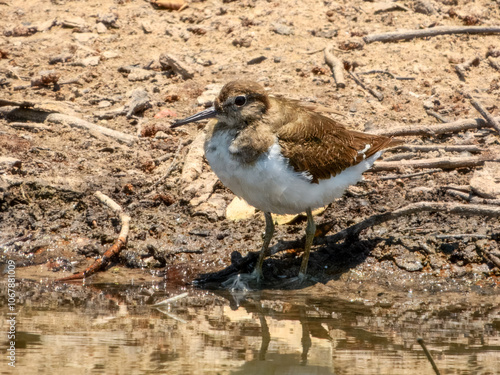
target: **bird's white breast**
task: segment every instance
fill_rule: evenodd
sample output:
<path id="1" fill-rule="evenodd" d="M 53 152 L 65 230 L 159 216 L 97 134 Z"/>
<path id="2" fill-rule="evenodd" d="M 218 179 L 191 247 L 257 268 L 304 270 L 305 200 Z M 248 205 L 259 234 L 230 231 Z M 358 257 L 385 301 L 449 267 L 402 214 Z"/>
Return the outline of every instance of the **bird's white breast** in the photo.
<path id="1" fill-rule="evenodd" d="M 347 187 L 356 183 L 362 179 L 362 173 L 371 167 L 375 160 L 381 155 L 380 151 L 369 158 L 328 179 L 320 180 L 318 184 L 311 183 L 307 174 L 295 172 L 282 155 L 280 145 L 276 142 L 253 163 L 249 164 L 242 163 L 228 150 L 233 138 L 228 132 L 217 132 L 205 143 L 205 151 L 206 157 L 211 167 L 224 185 L 231 189 L 233 193 L 244 199 L 250 204 L 263 211 L 279 214 L 296 214 L 304 211 L 308 208 L 314 209 L 330 203 L 335 199 L 341 197 Z"/>

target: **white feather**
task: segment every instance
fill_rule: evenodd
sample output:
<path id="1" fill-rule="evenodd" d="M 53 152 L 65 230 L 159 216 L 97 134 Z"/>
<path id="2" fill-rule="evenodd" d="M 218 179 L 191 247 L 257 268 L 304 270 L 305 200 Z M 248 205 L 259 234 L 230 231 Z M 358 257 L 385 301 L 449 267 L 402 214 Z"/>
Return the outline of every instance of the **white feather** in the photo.
<path id="1" fill-rule="evenodd" d="M 362 179 L 362 173 L 371 167 L 376 159 L 381 155 L 381 151 L 355 165 L 328 179 L 319 180 L 318 184 L 311 183 L 311 177 L 307 172 L 301 173 L 295 172 L 282 155 L 279 144 L 275 143 L 252 164 L 243 164 L 234 157 L 229 150 L 233 138 L 227 133 L 220 132 L 215 134 L 207 143 L 205 149 L 207 159 L 212 168 L 223 184 L 233 191 L 237 195 L 245 200 L 251 205 L 261 210 L 278 214 L 296 214 L 304 211 L 308 208 L 314 209 L 330 203 L 335 199 L 341 197 L 348 186 L 355 184 Z"/>

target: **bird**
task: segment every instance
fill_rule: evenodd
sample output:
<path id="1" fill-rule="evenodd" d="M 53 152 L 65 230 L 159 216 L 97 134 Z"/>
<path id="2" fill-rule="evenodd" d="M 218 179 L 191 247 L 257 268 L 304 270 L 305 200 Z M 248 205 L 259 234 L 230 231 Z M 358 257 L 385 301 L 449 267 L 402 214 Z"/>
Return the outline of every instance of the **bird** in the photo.
<path id="1" fill-rule="evenodd" d="M 343 195 L 345 190 L 362 179 L 362 173 L 370 168 L 385 148 L 397 145 L 398 141 L 389 137 L 369 134 L 348 129 L 340 123 L 313 110 L 310 106 L 302 105 L 299 101 L 276 96 L 268 95 L 263 86 L 254 81 L 241 79 L 229 82 L 223 86 L 212 106 L 191 116 L 175 121 L 170 128 L 174 128 L 205 119 L 212 119 L 205 127 L 206 135 L 204 146 L 205 158 L 221 182 L 235 194 L 265 214 L 265 231 L 261 250 L 251 278 L 259 282 L 263 277 L 262 266 L 275 230 L 272 214 L 297 214 L 306 212 L 307 220 L 304 252 L 297 280 L 302 281 L 306 278 L 309 256 L 316 229 L 312 210 L 329 204 Z"/>

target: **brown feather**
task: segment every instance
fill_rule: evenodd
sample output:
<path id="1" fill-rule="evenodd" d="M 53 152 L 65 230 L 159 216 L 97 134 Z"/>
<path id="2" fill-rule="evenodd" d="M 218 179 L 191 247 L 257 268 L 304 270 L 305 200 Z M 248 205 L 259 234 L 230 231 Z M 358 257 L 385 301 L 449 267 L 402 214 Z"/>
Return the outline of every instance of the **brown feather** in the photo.
<path id="1" fill-rule="evenodd" d="M 312 177 L 312 183 L 318 183 L 320 179 L 327 179 L 338 174 L 347 168 L 353 166 L 383 149 L 397 144 L 398 142 L 388 137 L 373 135 L 347 129 L 336 121 L 282 98 L 271 98 L 271 104 L 268 119 L 277 132 L 278 141 L 280 145 L 283 156 L 287 158 L 296 172 L 308 172 Z M 370 146 L 368 150 L 365 149 L 366 145 Z M 366 150 L 364 155 L 359 152 Z M 284 111 L 287 115 L 282 117 Z M 273 122 L 273 118 L 279 120 Z M 282 121 L 283 117 L 287 121 Z"/>

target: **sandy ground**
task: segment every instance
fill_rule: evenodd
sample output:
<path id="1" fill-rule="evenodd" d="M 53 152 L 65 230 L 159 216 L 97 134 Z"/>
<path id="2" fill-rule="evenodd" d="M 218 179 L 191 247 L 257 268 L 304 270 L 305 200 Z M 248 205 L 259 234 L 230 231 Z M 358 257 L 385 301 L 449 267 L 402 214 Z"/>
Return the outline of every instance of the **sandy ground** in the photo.
<path id="1" fill-rule="evenodd" d="M 182 11 L 161 9 L 145 1 L 4 1 L 0 2 L 0 156 L 0 241 L 2 261 L 16 260 L 18 278 L 48 281 L 85 269 L 116 241 L 121 225 L 118 216 L 93 195 L 98 190 L 115 200 L 132 218 L 127 246 L 104 273 L 93 276 L 93 282 L 165 281 L 168 285 L 183 285 L 234 265 L 260 248 L 264 223 L 261 213 L 246 213 L 246 218 L 236 221 L 225 211 L 235 196 L 217 180 L 199 152 L 201 124 L 170 130 L 171 120 L 197 112 L 210 102 L 224 83 L 239 78 L 257 80 L 272 93 L 330 108 L 338 113 L 330 115 L 350 128 L 379 133 L 401 127 L 438 126 L 440 121 L 426 112 L 433 111 L 447 121 L 481 118 L 463 92 L 468 92 L 494 116 L 500 116 L 500 72 L 493 66 L 500 63 L 499 34 L 453 34 L 386 43 L 364 43 L 363 36 L 403 29 L 421 29 L 444 26 L 500 26 L 499 2 L 487 0 L 406 1 L 401 3 L 354 1 L 192 1 Z M 367 229 L 357 238 L 336 242 L 327 240 L 335 233 L 366 218 L 422 201 L 498 208 L 498 168 L 500 137 L 494 129 L 484 127 L 462 131 L 402 137 L 408 146 L 434 146 L 431 150 L 400 149 L 384 153 L 385 161 L 454 158 L 479 161 L 470 166 L 444 167 L 411 178 L 405 175 L 437 168 L 405 168 L 403 161 L 397 170 L 368 172 L 363 182 L 352 188 L 317 217 L 317 223 L 333 223 L 328 236 L 312 249 L 309 271 L 320 295 L 324 284 L 367 281 L 386 289 L 473 291 L 479 288 L 493 292 L 498 289 L 500 221 L 497 214 L 465 216 L 448 212 L 415 212 Z M 297 274 L 301 259 L 299 247 L 273 255 L 263 266 L 267 286 L 276 287 L 282 280 Z M 356 72 L 367 88 L 363 89 L 345 72 L 346 88 L 338 88 L 324 59 L 323 49 L 330 46 L 346 68 Z M 304 217 L 298 217 L 278 227 L 273 243 L 301 239 L 305 225 Z M 252 270 L 251 260 L 236 271 Z M 367 90 L 374 89 L 384 97 L 381 101 Z M 462 77 L 455 66 L 465 63 Z M 212 278 L 216 285 L 226 276 Z M 498 160 L 485 166 L 483 160 Z M 450 145 L 460 149 L 445 150 Z"/>

